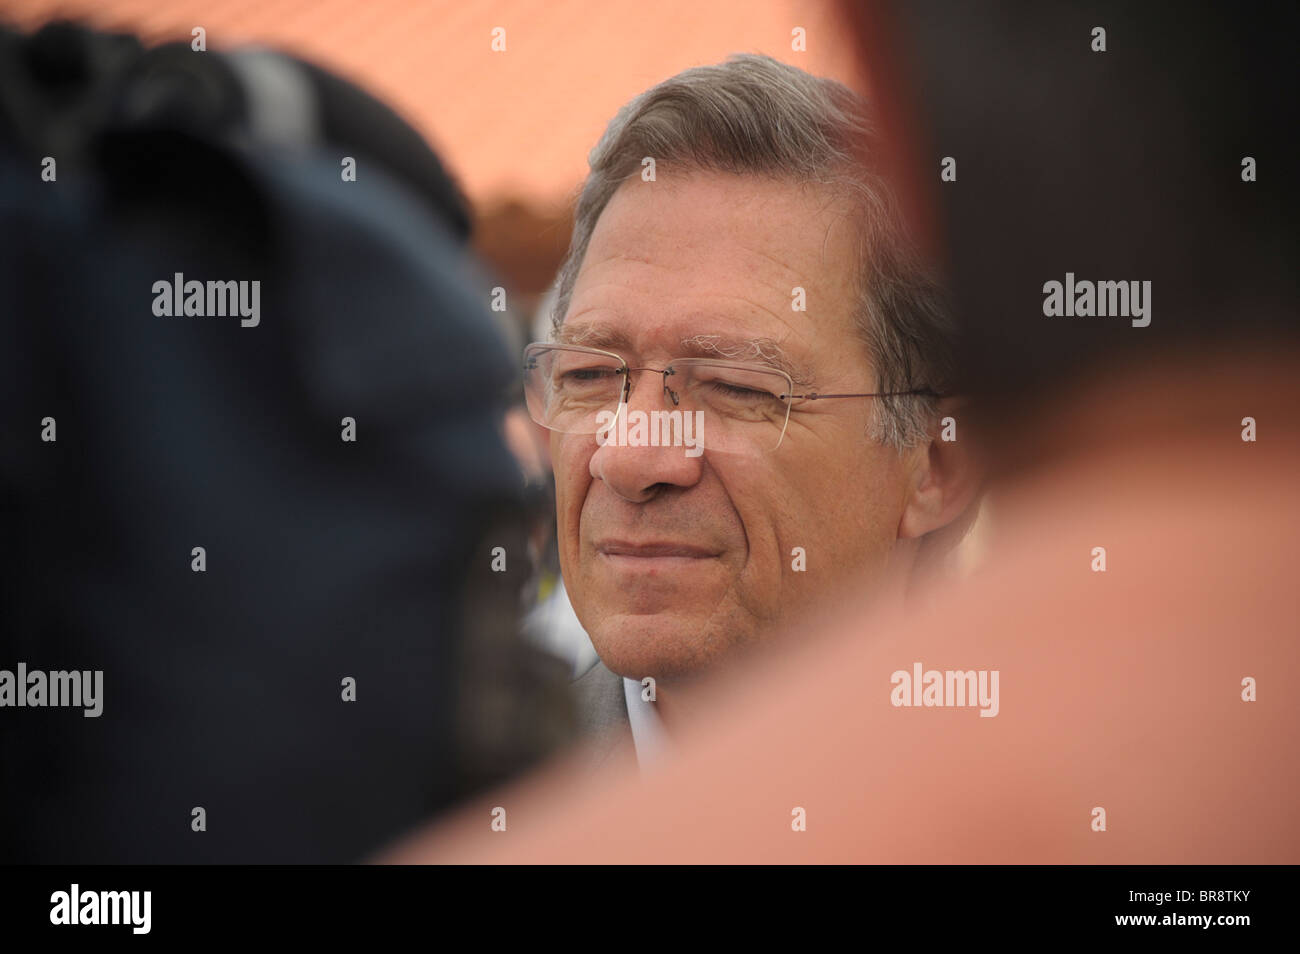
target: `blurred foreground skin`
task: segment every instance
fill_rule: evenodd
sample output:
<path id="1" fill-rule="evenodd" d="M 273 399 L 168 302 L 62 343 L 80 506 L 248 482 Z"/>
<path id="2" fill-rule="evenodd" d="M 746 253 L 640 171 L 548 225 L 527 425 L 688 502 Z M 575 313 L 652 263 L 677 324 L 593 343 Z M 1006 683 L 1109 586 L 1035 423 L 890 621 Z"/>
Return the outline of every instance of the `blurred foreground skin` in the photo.
<path id="1" fill-rule="evenodd" d="M 984 569 L 911 618 L 869 618 L 847 611 L 826 637 L 740 677 L 700 689 L 700 704 L 712 707 L 710 729 L 683 737 L 679 758 L 646 780 L 613 770 L 576 794 L 551 774 L 481 802 L 380 860 L 416 862 L 1294 863 L 1300 860 L 1300 822 L 1293 810 L 1300 740 L 1292 689 L 1300 675 L 1294 572 L 1300 561 L 1300 512 L 1293 477 L 1300 467 L 1300 434 L 1293 420 L 1269 416 L 1269 438 L 1246 444 L 1232 412 L 1214 413 L 1216 394 L 1238 394 L 1234 407 L 1283 409 L 1300 406 L 1294 356 L 1185 359 L 1167 373 L 1111 377 L 1046 411 L 1039 434 L 1056 449 L 996 494 L 999 531 Z M 895 707 L 890 674 L 919 662 L 926 669 L 999 670 L 1000 704 L 996 717 L 981 717 L 976 707 Z M 490 808 L 506 808 L 508 829 L 492 832 Z M 1091 570 L 1095 546 L 1107 547 L 1107 572 Z M 1242 701 L 1246 676 L 1258 682 L 1258 701 Z M 807 831 L 792 831 L 793 809 L 806 811 Z M 1093 831 L 1094 809 L 1105 809 L 1106 831 Z"/>

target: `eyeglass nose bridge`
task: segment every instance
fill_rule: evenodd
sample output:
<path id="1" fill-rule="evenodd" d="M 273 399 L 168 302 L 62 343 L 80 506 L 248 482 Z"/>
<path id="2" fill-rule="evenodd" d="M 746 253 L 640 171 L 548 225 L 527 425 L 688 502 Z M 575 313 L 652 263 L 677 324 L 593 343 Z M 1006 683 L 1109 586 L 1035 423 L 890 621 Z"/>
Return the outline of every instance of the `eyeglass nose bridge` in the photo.
<path id="1" fill-rule="evenodd" d="M 626 405 L 630 399 L 631 381 L 632 372 L 639 371 L 651 371 L 663 375 L 663 390 L 669 397 L 675 407 L 680 404 L 680 395 L 668 386 L 667 380 L 669 376 L 677 374 L 677 370 L 670 365 L 664 369 L 658 369 L 651 367 L 626 367 L 624 383 L 620 401 L 620 405 Z"/>

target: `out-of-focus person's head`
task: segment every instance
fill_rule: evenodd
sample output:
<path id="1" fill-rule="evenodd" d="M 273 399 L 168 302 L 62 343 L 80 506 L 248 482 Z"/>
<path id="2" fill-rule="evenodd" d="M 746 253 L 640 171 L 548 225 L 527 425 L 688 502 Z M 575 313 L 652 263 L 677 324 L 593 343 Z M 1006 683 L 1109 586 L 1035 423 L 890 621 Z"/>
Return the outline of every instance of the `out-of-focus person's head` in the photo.
<path id="1" fill-rule="evenodd" d="M 531 347 L 524 359 L 534 417 L 552 428 L 561 566 L 576 611 L 606 666 L 626 676 L 670 678 L 707 667 L 735 647 L 763 639 L 836 591 L 902 586 L 926 539 L 961 521 L 974 493 L 950 445 L 939 440 L 940 399 L 952 376 L 953 342 L 939 287 L 910 247 L 888 187 L 872 167 L 870 119 L 863 100 L 843 85 L 762 56 L 746 55 L 680 73 L 637 97 L 619 112 L 590 156 L 590 171 L 578 203 L 571 249 L 560 276 L 552 345 Z"/>
<path id="2" fill-rule="evenodd" d="M 1258 4 L 1249 13 L 1228 3 L 1188 2 L 1173 16 L 1162 5 L 1107 2 L 1080 4 L 1003 3 L 993 7 L 920 0 L 908 3 L 843 4 L 879 103 L 889 170 L 919 228 L 948 249 L 945 273 L 963 343 L 958 387 L 973 398 L 995 468 L 1004 468 L 1055 449 L 1067 441 L 1056 415 L 1067 388 L 1089 376 L 1134 377 L 1164 373 L 1189 354 L 1215 355 L 1213 366 L 1228 367 L 1239 348 L 1278 352 L 1296 347 L 1296 196 L 1293 92 L 1275 73 L 1289 59 L 1300 12 L 1294 3 Z M 1104 282 L 1148 288 L 1141 316 L 1096 314 Z M 1203 389 L 1209 412 L 1240 421 L 1230 394 L 1206 380 Z M 1050 316 L 1047 287 L 1053 282 L 1075 290 L 1068 307 Z M 952 160 L 953 181 L 940 181 L 944 158 Z M 1098 301 L 1074 308 L 1092 290 Z"/>
<path id="3" fill-rule="evenodd" d="M 0 285 L 8 295 L 0 320 L 0 688 L 0 857 L 29 863 L 336 862 L 355 860 L 426 815 L 514 772 L 566 738 L 565 678 L 515 636 L 531 501 L 501 433 L 504 396 L 516 376 L 464 243 L 470 219 L 453 178 L 410 126 L 358 87 L 284 54 L 255 48 L 194 54 L 186 43 L 145 48 L 136 38 L 58 23 L 27 35 L 0 29 Z M 44 693 L 46 668 L 64 684 L 96 686 L 93 719 Z M 496 553 L 509 553 L 509 574 L 489 569 Z"/>

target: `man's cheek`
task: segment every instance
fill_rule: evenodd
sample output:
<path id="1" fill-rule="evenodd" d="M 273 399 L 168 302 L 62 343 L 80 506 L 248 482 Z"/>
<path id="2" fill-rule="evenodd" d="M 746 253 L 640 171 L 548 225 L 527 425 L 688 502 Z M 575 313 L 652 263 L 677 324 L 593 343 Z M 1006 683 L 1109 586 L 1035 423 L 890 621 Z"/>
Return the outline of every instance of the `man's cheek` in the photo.
<path id="1" fill-rule="evenodd" d="M 796 508 L 788 505 L 782 509 L 774 534 L 773 565 L 776 578 L 774 589 L 779 589 L 783 602 L 793 608 L 814 597 L 827 579 L 845 573 L 844 553 L 840 545 L 842 534 L 851 531 L 847 525 L 852 523 L 838 506 L 837 495 L 828 487 L 817 485 L 789 486 L 782 497 L 787 501 L 809 505 Z"/>
<path id="2" fill-rule="evenodd" d="M 582 511 L 591 482 L 586 469 L 586 463 L 579 448 L 575 448 L 571 442 L 563 440 L 564 435 L 555 434 L 552 439 L 551 445 L 555 471 L 557 542 L 560 552 L 562 572 L 568 577 L 578 568 L 577 564 L 581 551 Z"/>
<path id="3" fill-rule="evenodd" d="M 785 542 L 786 536 L 798 536 L 790 528 L 772 523 L 773 513 L 747 507 L 740 510 L 740 518 L 745 530 L 746 549 L 737 555 L 735 584 L 741 602 L 747 606 L 754 615 L 767 618 L 775 615 L 788 582 L 782 568 L 788 564 L 785 555 L 789 548 Z M 739 499 L 755 500 L 755 496 L 742 496 L 743 490 L 736 493 Z"/>
<path id="4" fill-rule="evenodd" d="M 589 461 L 592 450 L 586 443 L 576 439 L 574 435 L 563 435 L 555 434 L 552 441 L 552 453 L 557 492 L 563 492 L 572 499 L 576 494 L 585 494 L 585 489 L 590 482 Z"/>

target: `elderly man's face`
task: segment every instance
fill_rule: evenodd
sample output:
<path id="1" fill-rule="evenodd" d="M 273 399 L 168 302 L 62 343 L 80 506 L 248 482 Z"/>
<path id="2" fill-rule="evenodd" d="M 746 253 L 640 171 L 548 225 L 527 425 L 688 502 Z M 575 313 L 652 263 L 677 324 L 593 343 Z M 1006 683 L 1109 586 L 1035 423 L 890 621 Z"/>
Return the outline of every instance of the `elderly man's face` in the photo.
<path id="1" fill-rule="evenodd" d="M 878 444 L 869 437 L 871 397 L 795 403 L 781 446 L 757 457 L 714 452 L 692 457 L 680 447 L 599 445 L 593 435 L 553 433 L 561 565 L 573 606 L 606 666 L 625 676 L 668 679 L 706 667 L 734 648 L 800 620 L 845 583 L 860 591 L 879 578 L 895 547 L 912 483 L 912 457 Z M 609 203 L 596 225 L 563 324 L 562 339 L 619 352 L 632 367 L 664 368 L 688 352 L 683 339 L 715 335 L 734 359 L 763 364 L 761 353 L 733 347 L 757 339 L 776 343 L 807 383 L 795 392 L 856 393 L 876 391 L 876 376 L 852 321 L 853 232 L 842 205 L 824 190 L 750 177 L 702 173 L 670 183 L 628 180 Z M 629 410 L 666 410 L 662 376 L 646 371 L 633 373 Z M 791 309 L 796 285 L 806 292 L 806 312 Z M 795 570 L 795 548 L 803 548 L 806 570 Z"/>

